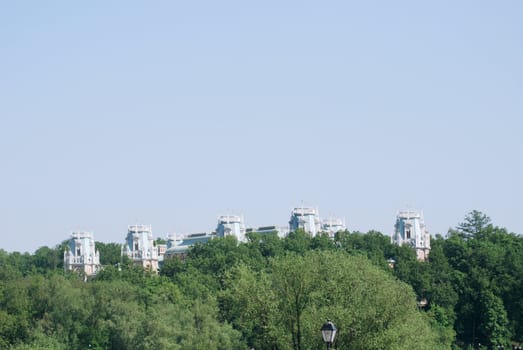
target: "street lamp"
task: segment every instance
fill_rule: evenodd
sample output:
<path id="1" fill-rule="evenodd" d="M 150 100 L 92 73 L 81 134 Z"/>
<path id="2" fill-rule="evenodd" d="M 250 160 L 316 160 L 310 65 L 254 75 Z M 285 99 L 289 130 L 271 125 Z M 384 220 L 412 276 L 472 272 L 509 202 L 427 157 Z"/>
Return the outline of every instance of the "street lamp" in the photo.
<path id="1" fill-rule="evenodd" d="M 323 325 L 321 329 L 323 340 L 326 344 L 327 348 L 327 350 L 329 350 L 333 342 L 336 335 L 337 328 L 336 327 L 330 320 L 327 320 L 325 324 Z"/>

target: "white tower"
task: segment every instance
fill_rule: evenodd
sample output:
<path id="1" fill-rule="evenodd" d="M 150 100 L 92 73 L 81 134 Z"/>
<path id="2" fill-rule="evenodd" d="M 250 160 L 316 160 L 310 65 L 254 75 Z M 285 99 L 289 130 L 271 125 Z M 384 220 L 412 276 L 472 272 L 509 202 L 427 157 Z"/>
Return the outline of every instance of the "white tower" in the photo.
<path id="1" fill-rule="evenodd" d="M 428 257 L 430 250 L 430 235 L 425 225 L 422 214 L 411 210 L 406 210 L 404 211 L 400 211 L 397 215 L 394 234 L 392 236 L 392 242 L 399 245 L 407 244 L 416 250 L 417 259 L 424 262 Z"/>
<path id="2" fill-rule="evenodd" d="M 156 272 L 158 269 L 158 249 L 154 244 L 151 226 L 145 225 L 130 225 L 128 228 L 128 233 L 126 238 L 126 242 L 122 250 L 122 255 L 127 256 L 136 264 Z"/>
<path id="3" fill-rule="evenodd" d="M 72 232 L 68 248 L 64 252 L 64 269 L 67 271 L 75 271 L 83 273 L 86 276 L 93 276 L 101 269 L 99 253 L 95 248 L 95 245 L 92 233 L 88 232 Z"/>
<path id="4" fill-rule="evenodd" d="M 216 231 L 216 236 L 218 237 L 235 236 L 239 242 L 243 242 L 246 240 L 245 235 L 245 227 L 243 221 L 241 217 L 236 215 L 225 215 L 219 217 L 217 226 Z"/>
<path id="5" fill-rule="evenodd" d="M 306 232 L 310 233 L 313 237 L 321 231 L 321 222 L 319 217 L 317 209 L 308 207 L 301 207 L 299 208 L 294 208 L 291 213 L 291 217 L 289 223 L 289 228 L 291 232 L 298 229 L 302 229 Z"/>

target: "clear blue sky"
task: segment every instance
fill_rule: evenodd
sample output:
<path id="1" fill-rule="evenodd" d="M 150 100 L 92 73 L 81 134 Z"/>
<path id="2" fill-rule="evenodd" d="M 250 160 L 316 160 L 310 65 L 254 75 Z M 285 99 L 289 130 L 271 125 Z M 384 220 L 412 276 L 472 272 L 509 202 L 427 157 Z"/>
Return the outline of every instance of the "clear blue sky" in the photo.
<path id="1" fill-rule="evenodd" d="M 247 225 L 287 224 L 291 207 L 302 202 L 319 207 L 320 215 L 345 217 L 350 230 L 392 232 L 396 212 L 406 206 L 423 210 L 430 233 L 445 233 L 473 209 L 481 210 L 510 231 L 523 234 L 523 2 L 519 1 L 137 1 L 13 1 L 0 3 L 0 218 L 3 226 L 0 247 L 8 251 L 33 251 L 41 245 L 53 246 L 68 238 L 71 230 L 91 230 L 98 241 L 123 242 L 128 223 L 152 224 L 155 237 L 169 233 L 212 231 L 220 214 L 243 212 Z"/>

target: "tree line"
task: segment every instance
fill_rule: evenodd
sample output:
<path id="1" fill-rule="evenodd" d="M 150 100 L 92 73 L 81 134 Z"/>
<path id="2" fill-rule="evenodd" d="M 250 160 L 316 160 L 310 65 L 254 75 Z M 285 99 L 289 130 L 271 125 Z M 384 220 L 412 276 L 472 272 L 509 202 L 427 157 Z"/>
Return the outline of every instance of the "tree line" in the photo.
<path id="1" fill-rule="evenodd" d="M 0 251 L 0 349 L 228 349 L 305 350 L 323 348 L 319 329 L 328 317 L 339 328 L 335 346 L 340 349 L 488 349 L 509 348 L 523 339 L 523 238 L 493 225 L 485 214 L 474 210 L 445 237 L 437 236 L 431 242 L 432 248 L 427 262 L 418 262 L 412 247 L 392 245 L 389 237 L 377 232 L 339 232 L 333 240 L 324 234 L 312 237 L 299 229 L 282 239 L 275 234 L 249 234 L 247 243 L 238 243 L 234 237 L 218 238 L 191 248 L 183 261 L 177 258 L 166 260 L 157 275 L 122 259 L 119 244 L 96 242 L 104 269 L 86 283 L 81 275 L 63 271 L 63 252 L 68 242 L 63 242 L 54 248 L 42 247 L 33 254 Z M 389 259 L 395 259 L 394 269 L 389 266 Z"/>

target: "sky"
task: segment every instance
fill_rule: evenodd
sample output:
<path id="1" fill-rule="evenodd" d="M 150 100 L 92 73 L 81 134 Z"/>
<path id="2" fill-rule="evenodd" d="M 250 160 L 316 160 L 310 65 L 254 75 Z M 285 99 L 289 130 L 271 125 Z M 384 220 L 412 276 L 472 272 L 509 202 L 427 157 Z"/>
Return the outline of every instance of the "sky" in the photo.
<path id="1" fill-rule="evenodd" d="M 322 217 L 344 217 L 349 230 L 392 232 L 397 212 L 406 208 L 422 210 L 429 232 L 444 234 L 474 209 L 486 213 L 494 224 L 523 235 L 523 26 L 522 1 L 213 1 L 94 1 L 81 2 L 59 1 L 20 1 L 0 3 L 0 219 L 3 225 L 0 250 L 32 252 L 43 245 L 52 247 L 69 238 L 72 231 L 92 231 L 96 241 L 124 243 L 128 224 L 151 224 L 155 238 L 172 233 L 211 232 L 222 214 L 243 214 L 247 226 L 287 225 L 293 206 L 317 206 Z"/>

